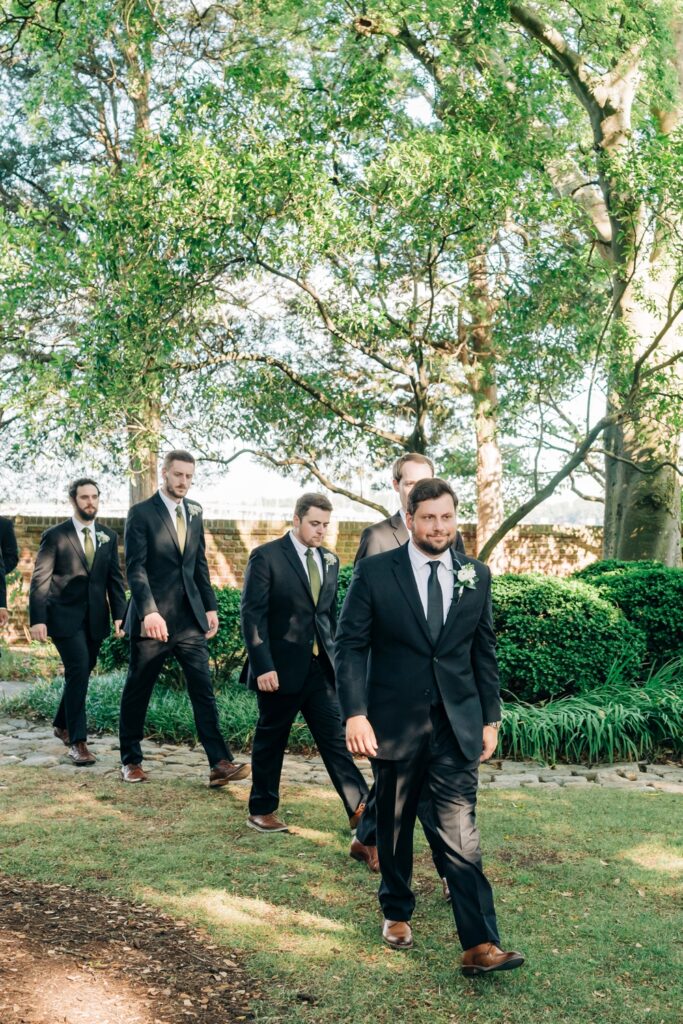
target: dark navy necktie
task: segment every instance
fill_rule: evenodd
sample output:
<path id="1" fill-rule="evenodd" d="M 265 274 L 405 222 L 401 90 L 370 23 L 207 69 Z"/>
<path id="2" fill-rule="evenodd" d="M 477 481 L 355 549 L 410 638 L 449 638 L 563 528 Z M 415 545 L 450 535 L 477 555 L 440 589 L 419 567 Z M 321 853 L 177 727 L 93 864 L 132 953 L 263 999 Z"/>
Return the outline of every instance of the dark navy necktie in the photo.
<path id="1" fill-rule="evenodd" d="M 443 597 L 441 587 L 438 578 L 438 568 L 441 563 L 437 560 L 429 562 L 430 572 L 427 588 L 427 620 L 429 632 L 433 643 L 437 642 L 443 626 Z"/>

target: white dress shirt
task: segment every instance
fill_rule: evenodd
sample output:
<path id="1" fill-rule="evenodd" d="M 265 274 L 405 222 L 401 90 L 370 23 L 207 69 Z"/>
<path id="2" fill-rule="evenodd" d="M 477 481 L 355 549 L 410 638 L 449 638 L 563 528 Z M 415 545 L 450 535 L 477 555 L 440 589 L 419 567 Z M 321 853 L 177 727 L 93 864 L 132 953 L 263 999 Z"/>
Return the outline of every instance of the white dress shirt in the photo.
<path id="1" fill-rule="evenodd" d="M 411 538 L 408 544 L 408 551 L 415 580 L 425 616 L 427 618 L 428 596 L 428 583 L 431 572 L 429 563 L 434 560 L 439 562 L 437 578 L 441 588 L 443 600 L 443 619 L 445 623 L 453 598 L 454 588 L 454 571 L 452 555 L 449 548 L 439 556 L 425 554 L 416 546 Z"/>
<path id="2" fill-rule="evenodd" d="M 305 570 L 306 575 L 310 580 L 308 569 L 308 565 L 306 553 L 309 549 L 306 545 L 302 544 L 290 529 L 289 535 Z M 321 586 L 324 580 L 324 569 L 321 552 L 316 548 L 310 548 L 314 553 L 314 557 L 317 562 L 320 574 Z"/>
<path id="3" fill-rule="evenodd" d="M 179 501 L 168 496 L 160 489 L 159 489 L 158 493 L 168 511 L 174 527 L 177 533 L 177 515 L 176 510 L 180 506 L 187 529 L 187 515 L 185 505 L 182 499 Z"/>
<path id="4" fill-rule="evenodd" d="M 83 531 L 84 529 L 90 531 L 93 544 L 93 549 L 97 550 L 97 541 L 95 520 L 88 523 L 83 523 L 74 516 L 72 516 L 72 522 L 82 548 L 85 554 L 85 541 Z"/>

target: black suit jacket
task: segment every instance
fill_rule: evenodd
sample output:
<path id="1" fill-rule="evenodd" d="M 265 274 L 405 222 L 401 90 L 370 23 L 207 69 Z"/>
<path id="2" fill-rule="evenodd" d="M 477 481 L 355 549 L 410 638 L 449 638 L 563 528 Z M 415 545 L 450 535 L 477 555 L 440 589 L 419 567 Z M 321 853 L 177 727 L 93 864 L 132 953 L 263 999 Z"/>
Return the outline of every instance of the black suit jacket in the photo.
<path id="1" fill-rule="evenodd" d="M 176 528 L 164 503 L 158 493 L 133 506 L 127 516 L 124 542 L 128 584 L 132 595 L 124 627 L 128 634 L 135 637 L 140 635 L 142 621 L 147 614 L 158 612 L 166 621 L 170 636 L 186 623 L 187 605 L 201 632 L 208 632 L 207 611 L 216 611 L 217 603 L 211 584 L 205 549 L 205 542 L 201 506 L 184 498 L 187 515 L 186 543 L 182 555 L 178 543 Z"/>
<path id="2" fill-rule="evenodd" d="M 8 574 L 12 572 L 18 563 L 18 549 L 12 521 L 4 517 L 0 517 L 0 558 L 4 566 L 4 573 Z"/>
<path id="3" fill-rule="evenodd" d="M 29 594 L 30 625 L 46 624 L 50 637 L 71 637 L 87 622 L 93 640 L 103 640 L 110 632 L 110 616 L 116 620 L 123 618 L 127 606 L 118 553 L 118 538 L 114 531 L 96 522 L 97 545 L 92 569 L 88 570 L 83 549 L 70 519 L 49 529 L 43 534 L 34 567 Z"/>
<path id="4" fill-rule="evenodd" d="M 363 558 L 393 550 L 405 544 L 409 538 L 409 533 L 399 511 L 392 516 L 378 523 L 365 528 L 361 536 L 358 549 L 354 561 L 354 565 Z M 454 544 L 456 551 L 466 554 L 462 534 L 457 530 Z"/>
<path id="5" fill-rule="evenodd" d="M 326 655 L 328 674 L 333 680 L 334 666 L 334 637 L 336 625 L 336 598 L 339 562 L 335 555 L 320 547 L 324 569 L 318 604 L 314 604 L 308 576 L 290 537 L 286 536 L 258 547 L 251 552 L 245 573 L 241 609 L 242 627 L 248 654 L 247 684 L 252 690 L 257 690 L 256 677 L 274 670 L 278 673 L 279 693 L 295 693 L 303 689 L 310 667 L 314 640 L 317 635 L 320 651 Z"/>
<path id="6" fill-rule="evenodd" d="M 478 579 L 475 589 L 464 588 L 458 599 L 457 583 L 446 622 L 436 644 L 432 642 L 408 554 L 408 546 L 358 562 L 340 617 L 336 643 L 337 690 L 344 718 L 365 714 L 375 730 L 379 748 L 377 758 L 389 760 L 404 760 L 416 754 L 429 729 L 432 682 L 436 680 L 450 723 L 465 756 L 473 760 L 481 753 L 483 723 L 500 719 L 499 681 L 492 618 L 490 569 L 482 562 L 460 555 L 452 548 L 455 569 L 472 563 Z"/>

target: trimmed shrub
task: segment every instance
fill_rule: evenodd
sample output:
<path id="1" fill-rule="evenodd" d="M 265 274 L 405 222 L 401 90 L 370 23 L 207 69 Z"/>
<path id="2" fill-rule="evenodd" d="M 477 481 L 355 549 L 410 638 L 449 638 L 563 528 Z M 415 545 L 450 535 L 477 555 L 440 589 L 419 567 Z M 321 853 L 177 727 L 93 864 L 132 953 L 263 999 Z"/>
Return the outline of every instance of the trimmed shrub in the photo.
<path id="1" fill-rule="evenodd" d="M 338 580 L 337 603 L 337 612 L 340 613 L 348 590 L 352 579 L 354 569 L 354 565 L 340 565 Z"/>
<path id="2" fill-rule="evenodd" d="M 643 632 L 646 638 L 648 659 L 655 667 L 683 655 L 683 569 L 666 567 L 660 563 L 651 561 L 629 562 L 606 560 L 591 565 L 574 574 L 574 578 L 586 581 L 600 592 L 601 596 L 618 606 L 629 621 Z"/>
<path id="3" fill-rule="evenodd" d="M 627 681 L 637 678 L 646 652 L 645 639 L 641 631 L 627 620 L 621 612 L 586 583 L 538 575 L 520 575 L 508 574 L 493 580 L 493 611 L 502 689 L 522 701 L 533 702 L 595 689 L 604 684 L 615 661 L 620 664 L 622 678 Z"/>
<path id="4" fill-rule="evenodd" d="M 213 588 L 216 595 L 220 627 L 217 635 L 209 641 L 209 654 L 212 670 L 214 686 L 218 689 L 227 684 L 236 670 L 240 668 L 246 655 L 240 627 L 240 605 L 241 593 L 239 589 L 230 587 Z M 101 672 L 107 673 L 119 670 L 127 667 L 129 658 L 129 642 L 127 638 L 117 639 L 112 635 L 103 642 L 97 663 Z M 159 677 L 159 682 L 172 688 L 184 689 L 184 680 L 182 670 L 174 658 L 169 657 Z"/>

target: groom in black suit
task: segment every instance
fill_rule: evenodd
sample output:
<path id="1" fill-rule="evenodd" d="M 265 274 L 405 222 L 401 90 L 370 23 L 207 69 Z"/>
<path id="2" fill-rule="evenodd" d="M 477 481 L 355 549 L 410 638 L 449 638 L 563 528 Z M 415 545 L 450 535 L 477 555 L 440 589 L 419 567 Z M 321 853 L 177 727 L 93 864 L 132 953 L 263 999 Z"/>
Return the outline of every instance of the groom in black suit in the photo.
<path id="1" fill-rule="evenodd" d="M 131 599 L 124 626 L 131 643 L 129 669 L 121 700 L 120 719 L 120 746 L 123 780 L 132 784 L 148 780 L 141 766 L 144 721 L 154 685 L 167 658 L 173 654 L 184 671 L 199 737 L 210 764 L 209 787 L 218 787 L 249 775 L 249 765 L 235 762 L 221 733 L 210 673 L 207 641 L 219 631 L 216 597 L 211 585 L 206 555 L 201 506 L 185 499 L 195 472 L 195 459 L 189 452 L 174 450 L 165 455 L 162 470 L 163 486 L 153 497 L 130 508 L 125 528 L 125 555 Z"/>
<path id="2" fill-rule="evenodd" d="M 30 585 L 29 604 L 31 634 L 33 639 L 43 642 L 51 638 L 63 662 L 65 678 L 64 692 L 53 723 L 55 735 L 70 747 L 68 757 L 78 766 L 92 765 L 96 759 L 86 746 L 87 734 L 85 704 L 89 680 L 102 642 L 110 632 L 110 611 L 113 618 L 117 636 L 122 636 L 121 623 L 125 613 L 126 600 L 118 553 L 118 538 L 114 531 L 96 522 L 100 494 L 98 484 L 90 478 L 81 478 L 70 484 L 68 493 L 74 512 L 72 518 L 49 529 L 42 536 Z"/>
<path id="3" fill-rule="evenodd" d="M 306 493 L 297 500 L 293 517 L 293 529 L 285 536 L 251 551 L 242 594 L 242 626 L 248 654 L 247 683 L 257 693 L 259 716 L 252 747 L 252 788 L 249 801 L 248 826 L 262 833 L 286 832 L 288 827 L 274 815 L 279 803 L 279 788 L 283 759 L 291 727 L 297 714 L 301 711 L 312 733 L 328 773 L 344 805 L 352 828 L 356 827 L 365 806 L 368 788 L 347 749 L 334 686 L 334 640 L 339 559 L 322 545 L 333 507 L 327 497 L 319 493 Z"/>
<path id="4" fill-rule="evenodd" d="M 0 516 L 0 627 L 5 627 L 8 623 L 9 619 L 7 603 L 6 576 L 10 574 L 18 563 L 18 549 L 12 521 Z"/>
<path id="5" fill-rule="evenodd" d="M 459 555 L 452 546 L 455 537 L 457 498 L 445 480 L 425 479 L 414 486 L 408 502 L 407 526 L 412 538 L 399 550 L 359 561 L 344 605 L 337 635 L 337 683 L 350 752 L 372 757 L 377 795 L 377 843 L 382 880 L 379 896 L 384 915 L 383 939 L 391 948 L 408 949 L 413 943 L 410 921 L 416 901 L 411 889 L 414 823 L 421 790 L 426 781 L 431 794 L 438 832 L 445 849 L 445 867 L 458 934 L 463 948 L 462 970 L 469 975 L 516 968 L 525 961 L 519 953 L 501 951 L 491 887 L 483 872 L 475 812 L 479 762 L 488 759 L 496 749 L 500 714 L 499 684 L 491 610 L 491 574 L 485 564 Z"/>

